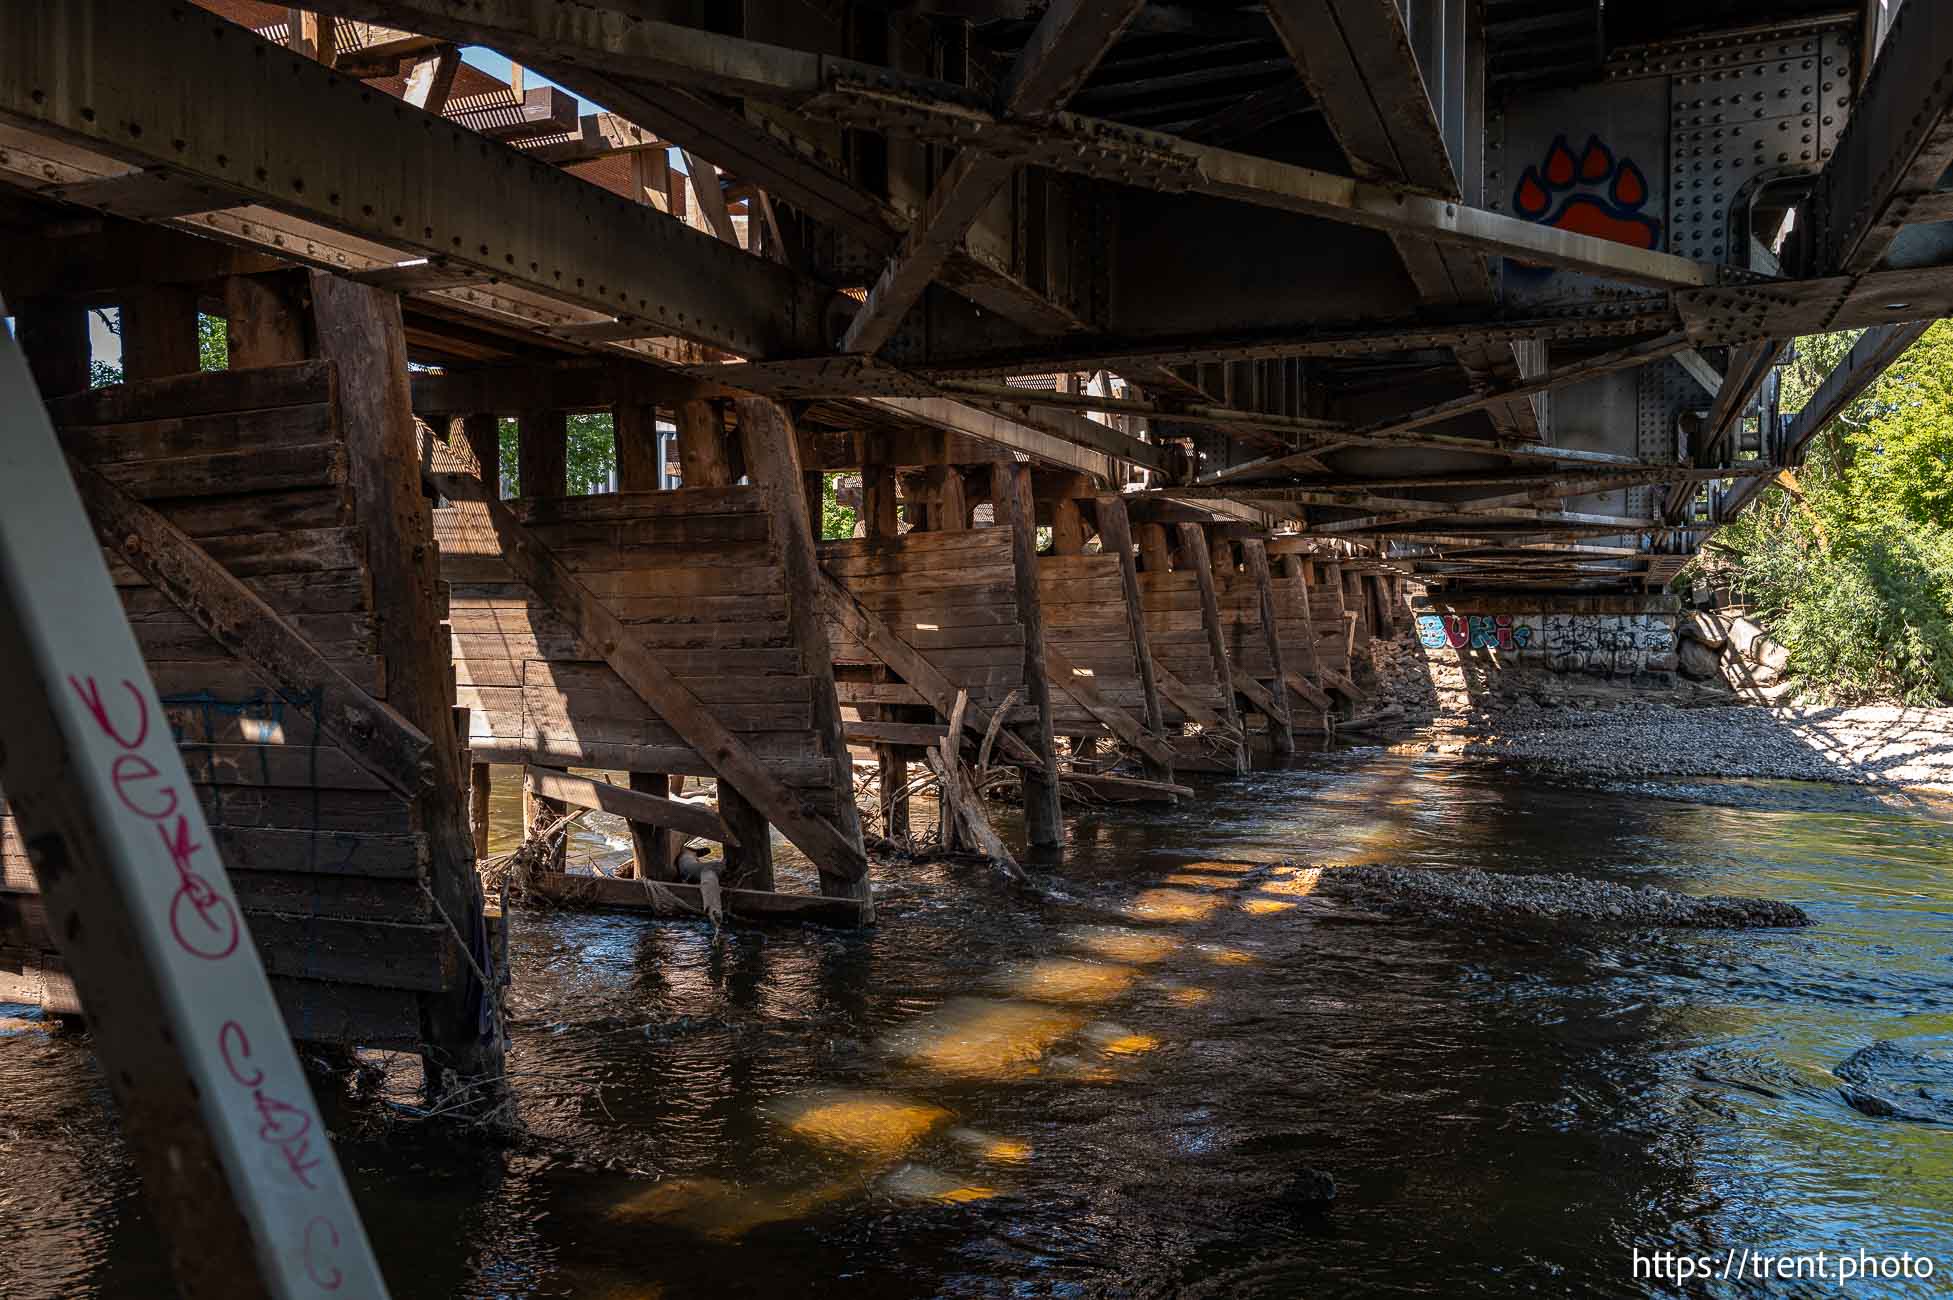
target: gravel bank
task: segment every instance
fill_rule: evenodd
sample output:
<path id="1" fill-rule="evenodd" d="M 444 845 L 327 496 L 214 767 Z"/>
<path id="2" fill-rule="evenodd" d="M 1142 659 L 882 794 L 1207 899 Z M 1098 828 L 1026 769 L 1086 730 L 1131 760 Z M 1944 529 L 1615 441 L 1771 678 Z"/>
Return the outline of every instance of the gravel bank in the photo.
<path id="1" fill-rule="evenodd" d="M 1373 642 L 1380 703 L 1403 705 L 1407 724 L 1420 730 L 1399 748 L 1522 762 L 1558 774 L 1583 778 L 1622 779 L 1722 777 L 1805 780 L 1953 793 L 1953 709 L 1778 707 L 1736 703 L 1728 691 L 1679 681 L 1672 689 L 1612 686 L 1580 675 L 1474 672 L 1474 681 L 1453 665 L 1427 659 L 1402 637 L 1393 643 Z"/>
<path id="2" fill-rule="evenodd" d="M 1414 869 L 1350 865 L 1324 871 L 1321 887 L 1378 910 L 1501 925 L 1568 927 L 1679 927 L 1736 929 L 1808 926 L 1811 919 L 1799 908 L 1773 900 L 1727 896 L 1693 896 L 1652 886 L 1631 886 L 1573 876 L 1489 873 L 1473 869 Z"/>

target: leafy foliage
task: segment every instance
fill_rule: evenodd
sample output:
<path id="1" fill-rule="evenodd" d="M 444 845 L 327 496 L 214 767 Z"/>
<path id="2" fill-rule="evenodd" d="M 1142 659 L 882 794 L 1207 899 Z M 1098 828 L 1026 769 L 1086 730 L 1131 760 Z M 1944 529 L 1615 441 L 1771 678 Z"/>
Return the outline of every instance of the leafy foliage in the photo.
<path id="1" fill-rule="evenodd" d="M 610 490 L 616 467 L 616 457 L 613 420 L 609 413 L 572 413 L 567 420 L 568 434 L 566 458 L 567 491 L 569 495 L 586 495 Z M 517 420 L 504 418 L 498 426 L 503 479 L 509 495 L 520 496 Z"/>
<path id="2" fill-rule="evenodd" d="M 223 318 L 200 313 L 197 320 L 199 364 L 203 372 L 229 369 L 227 323 Z M 126 375 L 122 365 L 91 357 L 90 366 L 90 387 L 100 387 L 123 382 Z M 100 310 L 98 314 L 110 333 L 120 338 L 120 314 Z"/>
<path id="3" fill-rule="evenodd" d="M 818 535 L 824 539 L 843 539 L 853 537 L 858 518 L 858 512 L 855 508 L 842 504 L 838 498 L 838 487 L 844 475 L 837 473 L 828 473 L 824 476 L 822 517 L 818 522 Z"/>
<path id="4" fill-rule="evenodd" d="M 1704 563 L 1733 562 L 1734 576 L 1759 605 L 1764 621 L 1790 653 L 1792 668 L 1815 694 L 1842 702 L 1896 697 L 1914 705 L 1953 700 L 1953 323 L 1933 325 L 1918 342 L 1814 441 L 1806 465 L 1796 473 L 1801 497 L 1780 486 L 1765 492 L 1748 512 L 1718 534 Z M 1856 339 L 1851 333 L 1801 340 L 1798 359 L 1785 374 L 1787 406 L 1809 396 Z"/>

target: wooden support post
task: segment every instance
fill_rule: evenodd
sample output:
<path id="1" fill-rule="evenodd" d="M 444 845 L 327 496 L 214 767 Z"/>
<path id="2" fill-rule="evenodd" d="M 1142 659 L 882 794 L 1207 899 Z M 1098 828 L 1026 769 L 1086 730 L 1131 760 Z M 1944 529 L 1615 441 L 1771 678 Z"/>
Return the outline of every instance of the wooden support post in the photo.
<path id="1" fill-rule="evenodd" d="M 490 979 L 495 977 L 468 825 L 460 740 L 454 731 L 451 649 L 436 620 L 442 596 L 429 504 L 421 485 L 404 334 L 397 295 L 314 271 L 311 286 L 319 350 L 336 368 L 353 492 L 366 540 L 381 654 L 386 662 L 386 703 L 429 738 L 434 782 L 414 807 L 417 828 L 429 836 L 428 888 L 439 913 Z M 421 997 L 428 1090 L 439 1096 L 450 1072 L 462 1082 L 501 1073 L 502 1030 L 484 1010 L 489 992 L 469 968 L 451 991 Z M 478 1088 L 483 1108 L 499 1104 L 496 1088 Z"/>
<path id="2" fill-rule="evenodd" d="M 563 411 L 523 411 L 519 417 L 517 436 L 517 495 L 524 499 L 562 498 L 568 494 L 567 473 L 567 419 Z"/>
<path id="3" fill-rule="evenodd" d="M 15 318 L 16 336 L 42 398 L 47 399 L 85 391 L 91 386 L 88 311 L 77 303 L 36 299 L 18 305 Z"/>
<path id="4" fill-rule="evenodd" d="M 660 448 L 656 406 L 644 402 L 620 400 L 613 407 L 613 435 L 615 444 L 618 488 L 619 492 L 642 492 L 659 490 L 661 483 Z"/>
<path id="5" fill-rule="evenodd" d="M 898 535 L 898 513 L 895 470 L 889 465 L 869 463 L 870 444 L 878 440 L 862 435 L 863 535 L 869 538 L 892 538 Z M 880 807 L 885 838 L 899 842 L 906 842 L 911 835 L 910 797 L 906 791 L 908 780 L 908 762 L 893 745 L 877 745 L 876 750 L 879 771 Z M 901 722 L 902 706 L 861 705 L 858 710 L 865 721 Z M 876 672 L 879 678 L 886 679 L 888 672 L 884 667 Z"/>
<path id="6" fill-rule="evenodd" d="M 671 880 L 676 878 L 675 860 L 682 843 L 679 834 L 670 828 L 649 825 L 630 820 L 627 824 L 633 847 L 635 870 L 638 879 Z M 627 775 L 629 791 L 669 799 L 671 792 L 670 776 L 658 773 L 632 772 Z"/>
<path id="7" fill-rule="evenodd" d="M 998 460 L 992 467 L 993 514 L 998 524 L 1011 526 L 1019 619 L 1024 628 L 1024 676 L 1028 702 L 1037 710 L 1039 720 L 1020 729 L 1020 738 L 1038 755 L 1042 768 L 1019 767 L 1028 839 L 1034 847 L 1060 847 L 1063 842 L 1063 829 L 1038 576 L 1030 465 Z"/>
<path id="8" fill-rule="evenodd" d="M 1188 569 L 1195 574 L 1202 604 L 1203 625 L 1207 634 L 1216 682 L 1220 683 L 1226 724 L 1242 738 L 1236 753 L 1237 771 L 1245 771 L 1247 767 L 1245 733 L 1235 698 L 1232 669 L 1227 655 L 1212 564 L 1203 527 L 1196 523 L 1184 522 L 1176 526 Z"/>
<path id="9" fill-rule="evenodd" d="M 960 531 L 968 528 L 970 516 L 963 477 L 958 467 L 951 465 L 932 465 L 927 470 L 927 526 L 930 531 Z"/>
<path id="10" fill-rule="evenodd" d="M 1317 682 L 1321 680 L 1322 668 L 1312 612 L 1312 596 L 1307 575 L 1309 565 L 1300 555 L 1289 554 L 1280 557 L 1279 563 L 1284 577 L 1296 582 L 1300 593 L 1300 605 L 1305 629 L 1303 659 L 1299 668 Z"/>
<path id="11" fill-rule="evenodd" d="M 1086 540 L 1086 533 L 1083 514 L 1076 499 L 1065 497 L 1052 500 L 1052 525 L 1053 553 L 1062 556 L 1074 556 L 1083 554 Z"/>
<path id="12" fill-rule="evenodd" d="M 561 802 L 541 792 L 537 778 L 539 773 L 563 769 L 549 769 L 533 765 L 524 775 L 522 790 L 523 836 L 525 840 L 538 837 L 567 812 L 567 807 Z M 564 872 L 567 866 L 567 834 L 556 845 L 548 857 L 546 869 L 552 872 Z"/>
<path id="13" fill-rule="evenodd" d="M 730 832 L 739 839 L 739 844 L 725 846 L 726 884 L 743 889 L 769 891 L 776 888 L 770 826 L 765 817 L 728 782 L 721 777 L 717 783 L 719 815 Z M 823 893 L 831 877 L 823 874 Z M 849 893 L 842 896 L 853 896 L 854 888 L 850 882 L 842 882 L 849 884 Z M 860 887 L 865 891 L 865 876 Z"/>
<path id="14" fill-rule="evenodd" d="M 819 540 L 824 536 L 826 477 L 821 471 L 809 470 L 801 472 L 802 484 L 812 533 L 815 540 Z"/>
<path id="15" fill-rule="evenodd" d="M 1171 550 L 1165 525 L 1148 523 L 1139 526 L 1138 535 L 1139 558 L 1143 570 L 1150 573 L 1163 573 L 1171 570 Z"/>
<path id="16" fill-rule="evenodd" d="M 678 436 L 682 482 L 684 486 L 728 486 L 738 479 L 731 462 L 720 405 L 710 399 L 687 399 L 677 403 L 675 420 Z"/>
<path id="17" fill-rule="evenodd" d="M 302 308 L 304 289 L 303 272 L 276 272 L 267 274 L 230 276 L 224 280 L 228 366 L 235 371 L 302 361 L 312 354 L 308 320 Z"/>
<path id="18" fill-rule="evenodd" d="M 1130 638 L 1134 648 L 1143 695 L 1143 719 L 1148 732 L 1164 740 L 1166 736 L 1164 713 L 1155 672 L 1148 628 L 1142 604 L 1127 506 L 1122 497 L 1108 494 L 1097 499 L 1096 506 L 1102 550 L 1119 558 L 1122 588 Z M 1149 780 L 1172 781 L 1172 768 L 1147 759 L 1144 768 Z"/>
<path id="19" fill-rule="evenodd" d="M 490 764 L 475 763 L 470 766 L 470 820 L 476 858 L 480 861 L 488 856 L 491 813 L 492 775 Z"/>
<path id="20" fill-rule="evenodd" d="M 770 488 L 781 543 L 789 597 L 788 619 L 794 642 L 802 653 L 805 672 L 813 679 L 813 721 L 815 731 L 830 755 L 837 829 L 859 851 L 863 841 L 858 810 L 854 803 L 852 762 L 845 741 L 832 668 L 832 654 L 819 597 L 821 572 L 807 502 L 798 489 L 802 477 L 798 437 L 785 406 L 765 398 L 741 398 L 736 403 L 744 461 L 754 482 Z M 819 861 L 823 894 L 861 899 L 865 921 L 872 919 L 872 894 L 865 871 L 840 870 Z"/>
<path id="21" fill-rule="evenodd" d="M 1241 541 L 1241 549 L 1246 569 L 1256 587 L 1262 633 L 1272 666 L 1271 693 L 1277 712 L 1269 719 L 1272 745 L 1277 754 L 1288 755 L 1294 753 L 1293 720 L 1286 687 L 1286 669 L 1279 633 L 1271 574 L 1264 540 L 1256 538 Z"/>
<path id="22" fill-rule="evenodd" d="M 863 484 L 863 508 L 864 536 L 893 538 L 898 532 L 898 511 L 895 470 L 887 465 L 865 465 L 862 470 Z"/>
<path id="23" fill-rule="evenodd" d="M 499 498 L 502 484 L 500 425 L 499 417 L 492 413 L 475 413 L 464 416 L 462 423 L 462 431 L 467 451 L 473 461 L 478 476 L 488 491 Z"/>
<path id="24" fill-rule="evenodd" d="M 121 330 L 124 378 L 131 381 L 155 379 L 199 371 L 197 292 L 191 286 L 174 284 L 152 284 L 132 293 L 121 306 Z"/>

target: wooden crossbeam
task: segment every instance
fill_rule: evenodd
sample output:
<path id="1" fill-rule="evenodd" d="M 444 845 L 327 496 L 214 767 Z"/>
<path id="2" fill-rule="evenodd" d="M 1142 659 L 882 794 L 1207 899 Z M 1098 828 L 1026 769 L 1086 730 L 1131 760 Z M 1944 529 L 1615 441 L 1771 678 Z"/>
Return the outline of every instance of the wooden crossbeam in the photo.
<path id="1" fill-rule="evenodd" d="M 1283 726 L 1287 711 L 1268 688 L 1238 667 L 1232 667 L 1230 671 L 1233 690 L 1245 697 L 1275 726 Z"/>
<path id="2" fill-rule="evenodd" d="M 1121 740 L 1155 762 L 1170 766 L 1172 755 L 1169 747 L 1145 730 L 1139 722 L 1123 709 L 1107 700 L 1073 662 L 1047 637 L 1045 641 L 1045 653 L 1047 669 L 1052 684 L 1069 696 L 1090 715 L 1105 725 Z"/>
<path id="3" fill-rule="evenodd" d="M 668 828 L 687 835 L 736 846 L 739 841 L 717 813 L 703 806 L 627 789 L 605 782 L 531 765 L 525 769 L 525 778 L 537 795 L 577 807 L 614 814 L 634 823 Z"/>
<path id="4" fill-rule="evenodd" d="M 1233 734 L 1239 734 L 1234 726 L 1199 700 L 1195 692 L 1154 657 L 1152 667 L 1160 693 L 1189 719 L 1208 730 Z"/>
<path id="5" fill-rule="evenodd" d="M 606 909 L 652 912 L 667 915 L 707 915 L 700 885 L 668 881 L 630 881 L 601 876 L 543 873 L 530 886 L 538 895 L 552 903 Z M 849 927 L 862 924 L 862 908 L 858 899 L 723 887 L 718 892 L 723 909 L 737 920 L 810 922 Z"/>
<path id="6" fill-rule="evenodd" d="M 580 640 L 597 650 L 607 665 L 733 788 L 825 871 L 855 879 L 865 876 L 868 864 L 864 851 L 824 816 L 807 808 L 799 796 L 769 773 L 751 750 L 719 721 L 705 704 L 633 637 L 631 630 L 518 522 L 504 502 L 489 497 L 478 480 L 466 476 L 425 473 L 430 486 L 446 498 L 481 502 L 502 546 L 502 558 L 545 605 L 565 621 Z"/>
<path id="7" fill-rule="evenodd" d="M 412 800 L 433 784 L 429 738 L 345 676 L 247 586 L 162 515 L 128 496 L 94 469 L 71 457 L 69 467 L 99 536 L 107 546 L 216 641 L 309 717 L 354 760 L 396 792 Z"/>

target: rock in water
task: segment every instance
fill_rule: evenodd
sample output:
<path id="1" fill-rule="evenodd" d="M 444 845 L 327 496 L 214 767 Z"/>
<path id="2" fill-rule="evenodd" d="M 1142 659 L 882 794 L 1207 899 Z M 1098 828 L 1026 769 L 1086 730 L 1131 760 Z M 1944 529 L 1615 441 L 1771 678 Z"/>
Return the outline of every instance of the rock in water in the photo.
<path id="1" fill-rule="evenodd" d="M 1917 1051 L 1903 1040 L 1881 1040 L 1852 1054 L 1833 1071 L 1842 1081 L 1839 1091 L 1846 1102 L 1865 1115 L 1916 1122 L 1953 1124 L 1953 1054 L 1930 1044 Z"/>
<path id="2" fill-rule="evenodd" d="M 1704 928 L 1795 928 L 1811 925 L 1810 917 L 1797 907 L 1772 900 L 1727 896 L 1694 896 L 1648 885 L 1637 887 L 1573 876 L 1491 873 L 1465 868 L 1410 869 L 1393 867 L 1351 866 L 1325 870 L 1319 891 L 1350 895 L 1380 910 L 1417 916 L 1524 926 L 1687 927 Z"/>

